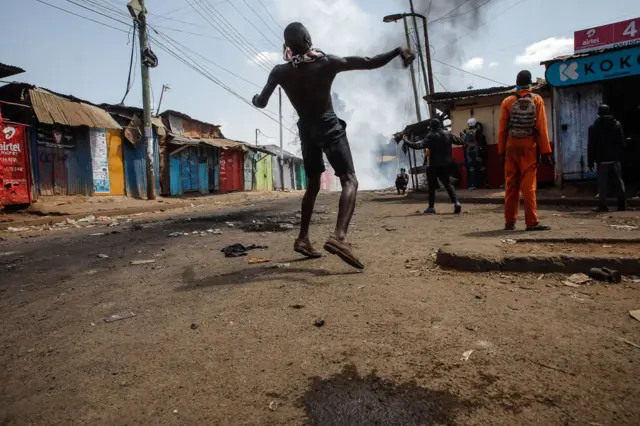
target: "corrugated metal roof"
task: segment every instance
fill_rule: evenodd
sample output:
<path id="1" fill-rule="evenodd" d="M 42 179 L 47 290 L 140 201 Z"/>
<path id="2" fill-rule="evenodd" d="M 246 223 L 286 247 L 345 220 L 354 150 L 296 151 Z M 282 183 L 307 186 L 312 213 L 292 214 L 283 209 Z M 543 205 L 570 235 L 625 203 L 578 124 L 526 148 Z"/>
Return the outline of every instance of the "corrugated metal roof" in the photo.
<path id="1" fill-rule="evenodd" d="M 280 154 L 280 147 L 274 144 L 269 144 L 271 145 L 262 145 L 262 149 L 263 148 L 275 155 L 279 156 Z M 286 150 L 283 150 L 283 158 L 289 160 L 287 159 L 302 160 L 294 154 Z"/>
<path id="2" fill-rule="evenodd" d="M 25 72 L 25 70 L 16 66 L 9 65 L 1 63 L 0 64 L 0 78 L 4 78 Z"/>
<path id="3" fill-rule="evenodd" d="M 200 139 L 203 143 L 211 145 L 219 148 L 226 149 L 234 149 L 239 150 L 237 149 L 243 150 L 245 149 L 245 145 L 241 143 L 222 138 L 213 138 L 209 139 Z"/>
<path id="4" fill-rule="evenodd" d="M 39 122 L 47 124 L 59 124 L 73 127 L 86 126 L 93 128 L 120 129 L 122 128 L 111 116 L 107 111 L 85 103 L 72 101 L 40 89 L 34 88 L 29 91 L 32 106 Z"/>
<path id="5" fill-rule="evenodd" d="M 512 86 L 503 86 L 456 92 L 441 92 L 426 96 L 423 98 L 430 103 L 439 103 L 449 101 L 479 97 L 483 97 L 501 95 L 506 95 L 515 92 L 516 85 Z M 534 92 L 539 91 L 548 86 L 548 83 L 543 79 L 538 79 L 532 88 Z"/>
<path id="6" fill-rule="evenodd" d="M 203 142 L 201 141 L 203 140 L 188 138 L 183 136 L 177 135 L 173 133 L 169 133 L 169 143 L 177 145 L 198 145 Z"/>
<path id="7" fill-rule="evenodd" d="M 603 49 L 597 50 L 581 53 L 570 55 L 565 55 L 554 58 L 549 60 L 543 61 L 539 64 L 546 66 L 557 62 L 561 62 L 580 58 L 598 55 L 602 53 L 621 50 L 637 47 L 640 45 L 636 44 L 634 45 L 626 46 Z"/>

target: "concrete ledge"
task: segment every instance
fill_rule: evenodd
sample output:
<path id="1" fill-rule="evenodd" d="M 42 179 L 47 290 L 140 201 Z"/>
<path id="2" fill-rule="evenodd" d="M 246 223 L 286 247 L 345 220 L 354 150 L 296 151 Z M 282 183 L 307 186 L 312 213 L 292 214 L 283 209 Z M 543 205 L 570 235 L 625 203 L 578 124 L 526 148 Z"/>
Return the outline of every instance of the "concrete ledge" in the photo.
<path id="1" fill-rule="evenodd" d="M 453 244 L 442 247 L 437 253 L 436 262 L 439 266 L 474 272 L 505 271 L 510 272 L 561 273 L 587 273 L 593 267 L 606 267 L 620 271 L 624 275 L 640 275 L 640 256 L 628 257 L 598 256 L 541 254 L 504 254 L 502 245 L 495 244 L 470 246 L 459 244 Z M 561 242 L 578 243 L 586 242 L 611 243 L 637 243 L 639 239 L 616 239 L 600 240 L 583 238 L 578 240 L 565 239 Z M 536 239 L 540 242 L 552 242 L 549 240 L 544 240 Z M 556 243 L 560 239 L 555 239 Z"/>
<path id="2" fill-rule="evenodd" d="M 593 197 L 568 197 L 564 198 L 558 197 L 546 197 L 540 194 L 537 198 L 537 204 L 543 206 L 558 206 L 581 207 L 597 207 L 599 201 Z M 479 204 L 504 205 L 504 197 L 488 196 L 480 194 L 476 191 L 463 190 L 458 192 L 458 198 L 461 203 L 465 204 Z M 407 198 L 415 200 L 428 200 L 428 195 L 424 192 L 408 192 Z M 436 195 L 436 202 L 449 202 L 447 194 L 439 192 Z M 640 199 L 628 199 L 627 203 L 629 207 L 640 207 Z M 608 205 L 615 210 L 616 204 L 616 200 L 610 198 Z"/>

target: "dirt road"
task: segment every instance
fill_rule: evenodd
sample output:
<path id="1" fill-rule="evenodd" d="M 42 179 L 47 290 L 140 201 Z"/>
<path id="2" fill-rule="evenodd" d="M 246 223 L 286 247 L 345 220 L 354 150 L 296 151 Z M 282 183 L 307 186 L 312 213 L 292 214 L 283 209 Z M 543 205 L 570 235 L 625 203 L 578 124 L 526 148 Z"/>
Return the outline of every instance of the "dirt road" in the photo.
<path id="1" fill-rule="evenodd" d="M 251 207 L 185 214 L 147 223 L 144 216 L 116 227 L 77 229 L 23 239 L 11 234 L 0 246 L 0 424 L 7 425 L 429 425 L 450 424 L 473 425 L 632 425 L 640 423 L 640 346 L 640 324 L 627 313 L 640 307 L 640 285 L 629 280 L 615 287 L 596 284 L 578 289 L 562 286 L 560 276 L 464 273 L 436 268 L 432 257 L 438 247 L 455 240 L 505 238 L 500 206 L 466 206 L 463 216 L 453 216 L 446 205 L 438 206 L 442 214 L 428 217 L 415 213 L 425 206 L 389 195 L 362 194 L 349 235 L 367 267 L 361 274 L 331 256 L 304 262 L 292 250 L 299 207 L 297 198 L 260 202 Z M 609 224 L 639 225 L 638 213 L 596 215 L 562 209 L 541 211 L 542 217 L 562 234 L 637 232 L 609 228 Z M 319 247 L 330 233 L 336 216 L 337 195 L 319 196 L 312 237 Z M 268 249 L 249 252 L 249 257 L 225 258 L 219 249 L 233 243 L 269 245 Z M 247 263 L 256 256 L 289 266 L 273 269 Z M 130 311 L 135 317 L 107 323 L 103 318 Z M 133 261 L 154 261 L 135 266 Z"/>

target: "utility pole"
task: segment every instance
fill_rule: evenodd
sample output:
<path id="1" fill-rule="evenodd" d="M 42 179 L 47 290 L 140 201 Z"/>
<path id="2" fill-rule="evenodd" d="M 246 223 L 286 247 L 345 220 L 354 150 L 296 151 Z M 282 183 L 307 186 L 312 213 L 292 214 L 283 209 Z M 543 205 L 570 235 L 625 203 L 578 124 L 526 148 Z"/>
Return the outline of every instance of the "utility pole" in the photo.
<path id="1" fill-rule="evenodd" d="M 146 17 L 145 0 L 131 0 L 127 6 L 134 20 L 134 25 L 138 25 L 140 52 L 141 73 L 143 102 L 143 121 L 144 125 L 143 140 L 147 156 L 146 166 L 147 188 L 147 200 L 156 200 L 154 164 L 154 152 L 152 118 L 152 112 L 150 88 L 150 81 L 149 62 L 147 58 L 149 52 L 146 22 Z"/>
<path id="2" fill-rule="evenodd" d="M 260 132 L 260 131 L 257 127 L 255 130 L 255 145 L 257 148 L 258 144 L 258 135 Z"/>
<path id="3" fill-rule="evenodd" d="M 160 109 L 165 91 L 169 91 L 170 90 L 170 86 L 166 84 L 163 84 L 161 93 L 157 109 L 156 110 L 156 117 L 158 117 L 160 113 Z"/>
<path id="4" fill-rule="evenodd" d="M 421 117 L 420 100 L 417 85 L 415 73 L 415 67 L 413 61 L 410 66 L 410 71 L 414 95 L 416 114 L 418 122 L 422 121 Z M 406 16 L 403 19 L 406 37 L 407 45 L 409 48 L 411 44 L 410 41 L 409 29 Z"/>
<path id="5" fill-rule="evenodd" d="M 416 40 L 417 48 L 422 69 L 425 87 L 428 96 L 430 92 L 430 87 L 428 86 L 427 73 L 425 67 L 425 61 L 422 49 L 421 40 L 418 32 L 418 28 L 414 5 L 413 0 L 409 0 L 413 23 Z M 426 18 L 425 20 L 425 26 L 426 24 Z"/>
<path id="6" fill-rule="evenodd" d="M 284 162 L 283 139 L 283 128 L 282 105 L 282 90 L 279 86 L 279 126 L 280 136 L 279 134 L 280 142 L 280 159 L 279 163 L 281 183 L 281 189 L 283 190 L 285 189 L 284 180 Z"/>

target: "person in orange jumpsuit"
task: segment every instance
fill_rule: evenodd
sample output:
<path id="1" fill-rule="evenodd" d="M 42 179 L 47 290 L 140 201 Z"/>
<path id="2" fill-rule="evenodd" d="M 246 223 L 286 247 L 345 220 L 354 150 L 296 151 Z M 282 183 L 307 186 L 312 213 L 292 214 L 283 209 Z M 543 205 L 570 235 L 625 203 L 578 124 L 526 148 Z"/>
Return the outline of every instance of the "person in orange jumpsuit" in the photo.
<path id="1" fill-rule="evenodd" d="M 546 114 L 544 100 L 539 96 L 532 93 L 532 74 L 528 71 L 522 71 L 517 75 L 516 88 L 516 94 L 505 99 L 502 104 L 498 134 L 498 148 L 501 161 L 505 171 L 505 230 L 515 230 L 519 210 L 520 196 L 521 191 L 524 197 L 526 231 L 544 231 L 552 229 L 540 223 L 537 215 L 536 196 L 537 174 L 537 167 L 539 160 L 548 165 L 553 165 L 552 152 L 549 140 Z"/>

